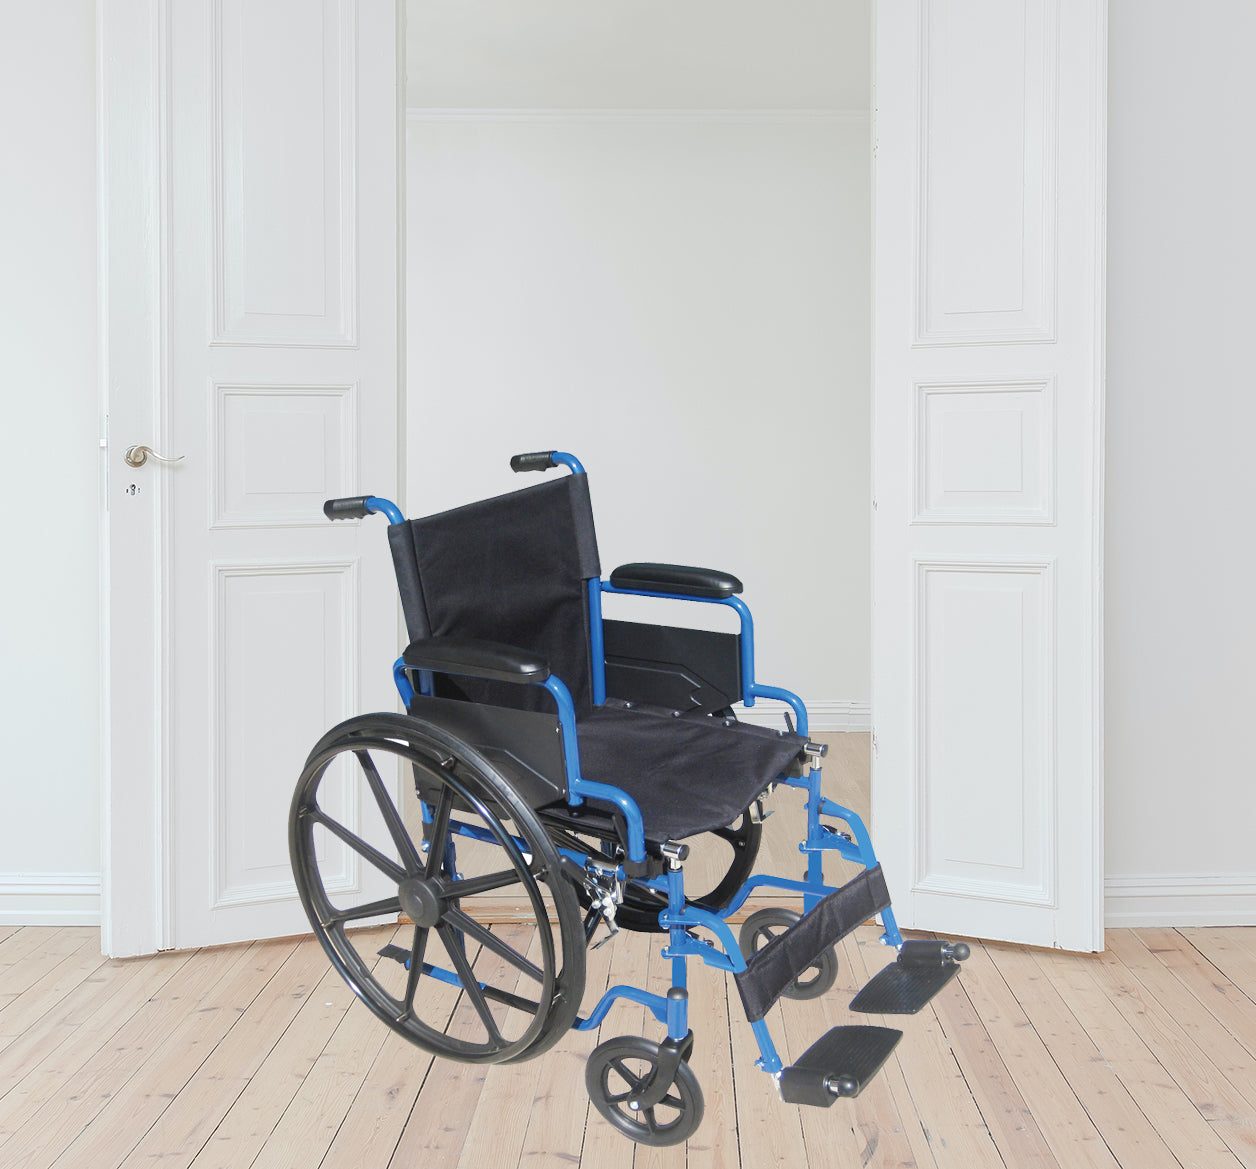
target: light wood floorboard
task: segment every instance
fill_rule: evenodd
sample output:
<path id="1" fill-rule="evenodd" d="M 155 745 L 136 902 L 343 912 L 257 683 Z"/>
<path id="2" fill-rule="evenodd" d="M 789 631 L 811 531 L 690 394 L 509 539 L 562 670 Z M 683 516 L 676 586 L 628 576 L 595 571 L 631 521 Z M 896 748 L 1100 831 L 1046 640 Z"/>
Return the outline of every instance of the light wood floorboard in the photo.
<path id="1" fill-rule="evenodd" d="M 289 939 L 120 961 L 100 959 L 97 932 L 80 926 L 0 929 L 0 1168 L 138 1167 L 443 1169 L 845 1169 L 1256 1169 L 1256 928 L 1110 930 L 1104 955 L 1082 956 L 976 942 L 960 976 L 917 1016 L 884 1019 L 905 1035 L 886 1067 L 860 1097 L 823 1110 L 786 1106 L 754 1061 L 757 1052 L 733 982 L 717 971 L 690 963 L 692 1061 L 706 1100 L 705 1121 L 687 1145 L 663 1149 L 633 1146 L 599 1118 L 584 1093 L 584 1062 L 597 1043 L 619 1035 L 659 1038 L 662 1030 L 641 1005 L 619 1001 L 595 1033 L 570 1032 L 542 1057 L 518 1065 L 479 1066 L 434 1059 L 396 1036 L 357 1003 L 312 939 Z M 882 1020 L 848 1013 L 848 1000 L 891 956 L 867 925 L 840 943 L 838 984 L 820 1001 L 781 1001 L 767 1019 L 786 1062 L 835 1025 Z M 665 989 L 671 973 L 658 937 L 622 933 L 588 955 L 586 1010 L 609 984 Z M 445 988 L 451 1032 L 474 1038 L 479 1023 L 454 988 Z M 854 774 L 866 764 L 866 736 L 837 736 L 835 753 Z M 508 923 L 494 927 L 518 947 L 528 943 L 527 927 Z M 370 941 L 409 943 L 406 928 L 381 927 Z M 797 864 L 776 843 L 775 870 L 790 876 Z"/>
<path id="2" fill-rule="evenodd" d="M 616 1035 L 658 1036 L 661 1030 L 639 1005 L 619 1003 L 596 1034 L 572 1032 L 536 1061 L 485 1068 L 433 1059 L 392 1034 L 354 1000 L 312 941 L 285 940 L 91 965 L 74 945 L 27 988 L 45 987 L 44 1006 L 0 1051 L 0 1166 L 9 1167 L 267 1166 L 586 1167 L 593 1169 L 734 1169 L 764 1166 L 1033 1169 L 1256 1168 L 1256 1004 L 1251 995 L 1256 929 L 1111 931 L 1105 955 L 1089 957 L 977 943 L 959 978 L 918 1016 L 884 1021 L 906 1032 L 888 1066 L 859 1098 L 822 1111 L 781 1104 L 770 1079 L 754 1067 L 755 1048 L 733 984 L 716 971 L 694 965 L 690 973 L 695 1070 L 707 1099 L 704 1123 L 687 1146 L 659 1150 L 633 1147 L 598 1118 L 583 1092 L 584 1062 L 596 1043 Z M 790 1059 L 830 1027 L 854 1021 L 844 1006 L 855 989 L 889 958 L 868 925 L 841 944 L 838 986 L 814 1002 L 783 1001 L 768 1018 L 783 1059 Z M 664 989 L 670 972 L 656 937 L 624 934 L 590 954 L 587 1003 L 612 982 Z M 473 1034 L 475 1023 L 450 990 L 453 1025 Z"/>

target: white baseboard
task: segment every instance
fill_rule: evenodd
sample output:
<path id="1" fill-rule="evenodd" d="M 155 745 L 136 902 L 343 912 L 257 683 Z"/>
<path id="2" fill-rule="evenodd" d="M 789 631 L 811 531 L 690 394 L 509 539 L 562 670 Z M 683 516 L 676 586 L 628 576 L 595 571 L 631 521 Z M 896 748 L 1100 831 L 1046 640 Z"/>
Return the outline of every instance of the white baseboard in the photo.
<path id="1" fill-rule="evenodd" d="M 871 730 L 870 703 L 839 700 L 806 701 L 810 731 L 815 733 L 836 732 L 867 732 Z M 733 709 L 740 720 L 757 725 L 765 725 L 777 728 L 785 727 L 783 713 L 790 709 L 785 702 L 760 698 L 749 710 L 738 703 Z"/>
<path id="2" fill-rule="evenodd" d="M 100 925 L 101 877 L 100 872 L 0 872 L 0 925 Z"/>
<path id="3" fill-rule="evenodd" d="M 1213 926 L 1256 925 L 1256 873 L 1242 874 L 1180 874 L 1109 876 L 1105 880 L 1105 923 L 1106 927 Z"/>

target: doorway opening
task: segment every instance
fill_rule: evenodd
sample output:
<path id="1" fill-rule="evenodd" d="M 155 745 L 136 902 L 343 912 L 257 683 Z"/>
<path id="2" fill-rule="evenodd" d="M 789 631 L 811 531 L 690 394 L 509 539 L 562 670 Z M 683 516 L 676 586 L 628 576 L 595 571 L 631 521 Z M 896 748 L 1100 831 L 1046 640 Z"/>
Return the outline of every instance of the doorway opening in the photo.
<path id="1" fill-rule="evenodd" d="M 868 730 L 870 679 L 870 2 L 798 0 L 766 7 L 751 0 L 592 6 L 571 0 L 535 5 L 409 0 L 407 72 L 407 506 L 415 515 L 466 501 L 468 479 L 487 490 L 516 487 L 505 461 L 516 450 L 557 448 L 577 452 L 593 477 L 603 558 L 611 564 L 642 558 L 713 565 L 741 574 L 763 631 L 759 674 L 803 693 L 817 731 Z"/>

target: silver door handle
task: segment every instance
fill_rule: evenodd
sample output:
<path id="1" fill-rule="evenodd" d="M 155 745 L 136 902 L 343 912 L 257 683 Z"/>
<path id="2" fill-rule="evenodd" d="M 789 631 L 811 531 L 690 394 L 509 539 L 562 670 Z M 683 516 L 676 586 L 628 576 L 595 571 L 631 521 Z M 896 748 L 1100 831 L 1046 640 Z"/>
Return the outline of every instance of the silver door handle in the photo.
<path id="1" fill-rule="evenodd" d="M 129 466 L 137 468 L 144 465 L 149 457 L 153 458 L 161 462 L 170 463 L 177 462 L 186 457 L 182 455 L 170 457 L 159 454 L 146 445 L 132 445 L 124 452 L 124 460 Z"/>

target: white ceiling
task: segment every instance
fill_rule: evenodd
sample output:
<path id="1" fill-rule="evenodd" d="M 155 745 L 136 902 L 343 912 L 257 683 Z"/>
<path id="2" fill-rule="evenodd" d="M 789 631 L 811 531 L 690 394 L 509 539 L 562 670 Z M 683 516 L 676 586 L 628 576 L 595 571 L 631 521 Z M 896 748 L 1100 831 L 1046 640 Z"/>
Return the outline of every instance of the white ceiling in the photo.
<path id="1" fill-rule="evenodd" d="M 408 0 L 408 106 L 429 108 L 788 109 L 869 109 L 871 38 L 869 0 Z"/>

